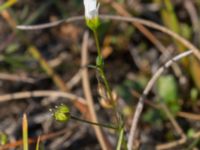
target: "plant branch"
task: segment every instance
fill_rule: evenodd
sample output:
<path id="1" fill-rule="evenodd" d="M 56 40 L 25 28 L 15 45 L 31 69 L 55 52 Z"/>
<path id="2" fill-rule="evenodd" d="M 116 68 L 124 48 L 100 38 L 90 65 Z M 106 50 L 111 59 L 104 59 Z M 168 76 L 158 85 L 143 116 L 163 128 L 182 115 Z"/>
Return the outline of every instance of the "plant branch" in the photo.
<path id="1" fill-rule="evenodd" d="M 192 50 L 193 52 L 194 50 L 194 54 L 200 61 L 200 53 L 198 49 L 191 43 L 176 33 L 167 28 L 160 25 L 151 21 L 134 17 L 114 16 L 116 15 L 100 15 L 100 18 L 103 19 L 107 19 L 119 21 L 132 22 L 136 22 L 144 25 L 149 27 L 160 31 L 169 35 L 180 42 L 187 47 L 187 48 Z M 82 20 L 84 20 L 84 16 L 76 16 L 74 17 L 70 17 L 72 18 L 65 19 L 58 21 L 44 24 L 38 25 L 21 25 L 17 26 L 18 29 L 25 30 L 35 30 L 48 28 L 57 26 L 63 23 L 70 23 Z"/>
<path id="2" fill-rule="evenodd" d="M 86 123 L 91 125 L 95 125 L 101 127 L 109 128 L 110 129 L 117 130 L 118 128 L 110 125 L 104 124 L 93 122 L 87 120 L 81 119 L 77 117 L 73 116 L 70 116 L 72 120 L 73 119 L 79 121 L 83 123 Z"/>
<path id="3" fill-rule="evenodd" d="M 0 95 L 0 103 L 9 101 L 16 100 L 25 99 L 33 97 L 58 97 L 56 98 L 62 97 L 70 100 L 75 103 L 77 102 L 75 101 L 80 101 L 78 102 L 84 106 L 87 106 L 87 104 L 86 104 L 84 99 L 73 94 L 65 92 L 49 90 L 37 90 L 35 91 L 30 91 L 20 92 L 12 93 L 8 94 Z"/>

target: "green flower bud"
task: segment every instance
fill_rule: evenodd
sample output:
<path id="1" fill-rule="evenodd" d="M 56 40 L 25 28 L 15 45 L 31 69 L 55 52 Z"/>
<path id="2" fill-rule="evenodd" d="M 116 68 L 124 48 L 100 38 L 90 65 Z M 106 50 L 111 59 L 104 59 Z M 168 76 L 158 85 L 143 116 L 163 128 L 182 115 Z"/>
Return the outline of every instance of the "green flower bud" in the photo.
<path id="1" fill-rule="evenodd" d="M 85 9 L 85 17 L 87 26 L 92 30 L 96 30 L 99 26 L 100 25 L 100 21 L 98 15 L 99 17 L 99 11 L 98 13 L 100 5 L 97 0 L 83 0 Z"/>
<path id="2" fill-rule="evenodd" d="M 53 113 L 53 115 L 55 119 L 56 120 L 62 122 L 67 122 L 70 118 L 70 111 L 68 107 L 69 106 L 67 106 L 63 104 L 61 104 L 61 105 L 56 107 Z"/>

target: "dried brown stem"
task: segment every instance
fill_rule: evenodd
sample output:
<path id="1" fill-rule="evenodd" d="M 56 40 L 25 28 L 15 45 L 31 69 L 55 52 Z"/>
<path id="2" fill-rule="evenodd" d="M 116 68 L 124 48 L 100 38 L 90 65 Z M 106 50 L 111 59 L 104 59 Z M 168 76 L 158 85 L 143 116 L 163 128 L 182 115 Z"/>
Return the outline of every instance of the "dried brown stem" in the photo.
<path id="1" fill-rule="evenodd" d="M 157 24 L 151 21 L 145 20 L 146 19 L 141 19 L 134 17 L 114 16 L 116 15 L 100 15 L 101 20 L 102 19 L 106 19 L 122 21 L 129 22 L 136 22 L 144 25 L 149 27 L 160 31 L 169 35 L 181 43 L 186 47 L 194 52 L 194 54 L 199 60 L 200 62 L 200 53 L 198 49 L 191 43 L 176 33 L 167 28 Z M 48 23 L 40 25 L 30 25 L 32 26 L 23 25 L 17 26 L 18 29 L 29 30 L 34 30 L 47 28 L 56 26 L 61 24 L 65 22 L 68 23 L 77 21 L 84 20 L 84 16 L 75 16 L 77 17 L 72 17 L 67 19 L 61 20 L 56 22 Z"/>
<path id="2" fill-rule="evenodd" d="M 86 106 L 85 100 L 82 98 L 70 93 L 58 91 L 51 91 L 45 90 L 47 91 L 43 90 L 39 90 L 37 91 L 31 91 L 21 92 L 13 93 L 2 95 L 0 95 L 0 103 L 9 101 L 16 100 L 25 99 L 35 97 L 61 97 L 66 98 L 72 101 L 73 102 L 75 102 L 77 99 L 81 104 Z"/>
<path id="3" fill-rule="evenodd" d="M 94 122 L 98 123 L 98 119 L 96 114 L 93 100 L 92 96 L 91 87 L 90 87 L 88 71 L 87 67 L 83 67 L 82 71 L 82 82 L 84 93 L 88 106 L 89 112 L 91 117 L 90 118 L 92 122 Z M 97 138 L 103 150 L 107 150 L 111 149 L 111 145 L 112 144 L 108 143 L 108 139 L 104 136 L 102 129 L 98 126 L 93 125 L 93 127 L 95 131 Z M 81 58 L 81 66 L 85 66 L 88 65 L 88 33 L 87 31 L 84 35 L 83 44 L 82 43 Z"/>

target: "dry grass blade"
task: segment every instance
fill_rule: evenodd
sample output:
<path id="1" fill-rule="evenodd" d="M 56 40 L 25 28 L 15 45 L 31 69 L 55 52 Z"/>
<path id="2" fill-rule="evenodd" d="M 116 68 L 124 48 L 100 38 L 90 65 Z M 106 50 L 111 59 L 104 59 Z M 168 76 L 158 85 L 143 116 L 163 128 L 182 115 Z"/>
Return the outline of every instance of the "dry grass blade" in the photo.
<path id="1" fill-rule="evenodd" d="M 0 73 L 0 80 L 14 81 L 19 82 L 33 83 L 36 81 L 34 79 L 26 76 L 27 75 L 14 74 L 4 73 Z"/>
<path id="2" fill-rule="evenodd" d="M 40 140 L 40 135 L 37 140 L 36 146 L 36 150 L 39 150 Z"/>
<path id="3" fill-rule="evenodd" d="M 39 62 L 41 66 L 45 71 L 47 75 L 51 78 L 52 78 L 52 79 L 57 87 L 62 91 L 67 92 L 68 90 L 67 84 L 66 86 L 63 80 L 54 70 L 43 57 L 38 49 L 34 46 L 29 46 L 28 50 L 35 59 Z"/>
<path id="4" fill-rule="evenodd" d="M 27 115 L 25 114 L 23 114 L 22 126 L 23 136 L 23 150 L 29 150 L 29 149 L 28 146 L 29 148 L 28 143 L 28 126 Z"/>
<path id="5" fill-rule="evenodd" d="M 0 95 L 0 103 L 9 101 L 14 100 L 25 99 L 33 97 L 61 97 L 66 98 L 70 100 L 75 103 L 76 101 L 80 101 L 78 102 L 80 103 L 84 106 L 86 106 L 85 100 L 82 98 L 70 93 L 58 91 L 51 91 L 45 90 L 47 91 L 43 90 L 39 90 L 37 91 L 31 91 L 21 92 L 13 93 L 2 95 Z"/>

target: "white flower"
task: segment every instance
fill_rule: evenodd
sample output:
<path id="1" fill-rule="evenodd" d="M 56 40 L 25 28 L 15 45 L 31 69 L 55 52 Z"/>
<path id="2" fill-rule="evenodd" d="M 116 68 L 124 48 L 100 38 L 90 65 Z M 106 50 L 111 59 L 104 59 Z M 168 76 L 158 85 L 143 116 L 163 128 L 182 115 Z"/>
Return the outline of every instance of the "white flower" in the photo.
<path id="1" fill-rule="evenodd" d="M 93 18 L 98 17 L 99 3 L 98 4 L 97 0 L 84 0 L 85 11 L 85 15 L 86 19 L 95 19 Z"/>

